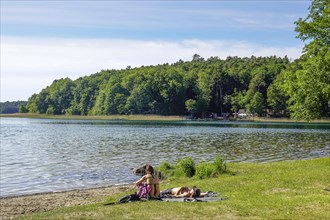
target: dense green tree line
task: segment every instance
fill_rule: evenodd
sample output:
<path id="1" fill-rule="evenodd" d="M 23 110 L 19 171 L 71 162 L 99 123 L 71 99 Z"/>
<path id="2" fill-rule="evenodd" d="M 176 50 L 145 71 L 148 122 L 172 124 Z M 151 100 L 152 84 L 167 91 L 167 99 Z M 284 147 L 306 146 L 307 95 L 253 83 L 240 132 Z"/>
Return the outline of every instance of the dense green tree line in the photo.
<path id="1" fill-rule="evenodd" d="M 117 114 L 150 114 L 173 115 L 194 114 L 200 118 L 211 112 L 220 115 L 224 113 L 236 113 L 240 109 L 245 109 L 248 113 L 264 116 L 268 114 L 274 116 L 290 116 L 295 119 L 313 119 L 325 117 L 330 117 L 330 54 L 329 1 L 321 0 L 314 0 L 310 7 L 310 13 L 307 18 L 297 20 L 296 25 L 296 30 L 300 39 L 308 41 L 300 58 L 292 62 L 286 57 L 282 58 L 274 56 L 268 57 L 258 57 L 252 56 L 248 58 L 230 57 L 223 59 L 212 57 L 205 59 L 197 54 L 193 55 L 192 60 L 154 66 L 144 66 L 137 68 L 128 67 L 121 70 L 104 70 L 92 75 L 83 77 L 73 81 L 67 78 L 54 81 L 51 85 L 29 98 L 27 108 L 30 112 L 52 114 L 106 115 Z"/>
<path id="2" fill-rule="evenodd" d="M 21 112 L 19 113 L 24 113 L 28 111 L 25 107 L 27 105 L 27 101 L 15 101 L 11 102 L 7 101 L 8 102 L 1 102 L 0 105 L 0 113 L 3 114 L 9 114 L 16 113 Z"/>
<path id="3" fill-rule="evenodd" d="M 267 101 L 267 91 L 277 75 L 284 70 L 289 62 L 288 58 L 270 57 L 253 57 L 249 58 L 229 57 L 225 60 L 214 57 L 205 60 L 201 58 L 196 59 L 194 54 L 194 60 L 185 62 L 179 61 L 171 65 L 167 64 L 120 70 L 106 70 L 73 81 L 67 78 L 54 81 L 51 85 L 44 89 L 38 94 L 31 95 L 27 106 L 30 112 L 53 114 L 105 115 L 114 114 L 146 114 L 179 115 L 192 113 L 202 116 L 207 112 L 219 113 L 234 112 L 241 108 L 246 108 L 249 112 L 264 116 L 265 111 L 274 109 Z"/>

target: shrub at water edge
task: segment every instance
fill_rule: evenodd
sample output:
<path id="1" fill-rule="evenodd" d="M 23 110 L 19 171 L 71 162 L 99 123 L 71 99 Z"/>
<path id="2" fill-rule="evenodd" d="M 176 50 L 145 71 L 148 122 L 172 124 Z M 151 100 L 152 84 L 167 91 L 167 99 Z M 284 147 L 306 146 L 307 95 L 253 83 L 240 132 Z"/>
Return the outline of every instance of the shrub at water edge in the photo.
<path id="1" fill-rule="evenodd" d="M 223 156 L 217 155 L 215 161 L 213 162 L 201 162 L 196 165 L 192 158 L 188 157 L 179 159 L 177 163 L 175 165 L 171 165 L 171 164 L 167 162 L 163 162 L 158 166 L 158 170 L 162 172 L 162 173 L 165 177 L 169 177 L 176 176 L 176 177 L 181 176 L 191 177 L 196 176 L 196 177 L 201 179 L 213 177 L 226 173 L 229 173 L 229 170 L 227 169 L 226 162 Z"/>

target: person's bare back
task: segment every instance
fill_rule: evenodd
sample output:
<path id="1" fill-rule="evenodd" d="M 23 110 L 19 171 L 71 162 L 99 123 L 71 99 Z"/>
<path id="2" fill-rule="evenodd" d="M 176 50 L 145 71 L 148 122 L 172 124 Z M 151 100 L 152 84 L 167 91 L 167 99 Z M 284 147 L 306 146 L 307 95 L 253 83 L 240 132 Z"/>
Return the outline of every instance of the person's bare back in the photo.
<path id="1" fill-rule="evenodd" d="M 191 189 L 187 187 L 175 187 L 177 188 L 173 188 L 172 191 L 172 195 L 177 196 L 184 195 L 188 195 L 186 194 L 190 193 Z"/>

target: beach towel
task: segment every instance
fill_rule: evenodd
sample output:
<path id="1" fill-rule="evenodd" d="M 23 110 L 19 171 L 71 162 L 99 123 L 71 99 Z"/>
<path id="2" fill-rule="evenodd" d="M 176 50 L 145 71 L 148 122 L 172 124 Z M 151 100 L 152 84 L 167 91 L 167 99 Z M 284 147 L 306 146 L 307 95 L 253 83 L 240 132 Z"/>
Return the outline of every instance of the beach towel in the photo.
<path id="1" fill-rule="evenodd" d="M 172 198 L 166 197 L 168 198 L 160 198 L 165 202 L 213 202 L 223 200 L 229 199 L 226 197 L 206 197 L 190 198 L 180 198 L 170 197 Z"/>
<path id="2" fill-rule="evenodd" d="M 168 195 L 162 195 L 161 200 L 167 202 L 212 202 L 222 200 L 226 200 L 229 198 L 227 197 L 220 197 L 217 195 L 219 194 L 212 191 L 209 191 L 206 196 L 200 197 L 190 198 L 179 198 L 174 196 Z"/>

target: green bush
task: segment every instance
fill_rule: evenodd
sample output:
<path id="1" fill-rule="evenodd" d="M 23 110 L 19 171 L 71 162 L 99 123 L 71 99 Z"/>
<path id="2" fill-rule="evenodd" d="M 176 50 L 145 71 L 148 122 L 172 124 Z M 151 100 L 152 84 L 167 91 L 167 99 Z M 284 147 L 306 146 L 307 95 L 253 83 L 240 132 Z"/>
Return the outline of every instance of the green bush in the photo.
<path id="1" fill-rule="evenodd" d="M 181 159 L 180 158 L 177 164 L 177 168 L 181 171 L 182 171 L 185 176 L 190 177 L 194 176 L 196 171 L 195 164 L 192 158 L 188 157 L 187 158 Z"/>
<path id="2" fill-rule="evenodd" d="M 215 161 L 212 163 L 205 163 L 207 162 L 199 163 L 196 167 L 196 176 L 201 179 L 213 177 L 228 172 L 227 170 L 226 163 L 224 158 L 218 155 L 217 154 Z"/>
<path id="3" fill-rule="evenodd" d="M 165 177 L 173 175 L 174 170 L 174 166 L 173 166 L 167 162 L 163 161 L 163 163 L 162 161 L 158 167 L 158 171 L 160 171 L 164 177 Z"/>
<path id="4" fill-rule="evenodd" d="M 208 177 L 214 176 L 215 172 L 214 171 L 214 167 L 211 163 L 207 163 L 205 162 L 203 163 L 199 163 L 196 167 L 196 176 L 201 179 L 210 178 Z"/>
<path id="5" fill-rule="evenodd" d="M 217 154 L 214 164 L 214 170 L 216 174 L 220 174 L 227 173 L 227 168 L 225 159 L 222 156 L 218 155 Z"/>
<path id="6" fill-rule="evenodd" d="M 167 162 L 163 162 L 159 165 L 158 170 L 162 172 L 163 176 L 168 177 L 178 177 L 182 176 L 191 177 L 196 176 L 196 177 L 201 179 L 213 177 L 219 175 L 230 172 L 227 169 L 226 163 L 225 159 L 221 156 L 217 155 L 214 162 L 206 163 L 208 162 L 203 162 L 199 163 L 196 165 L 192 158 L 188 157 L 183 159 L 179 159 L 176 165 L 172 165 Z"/>

